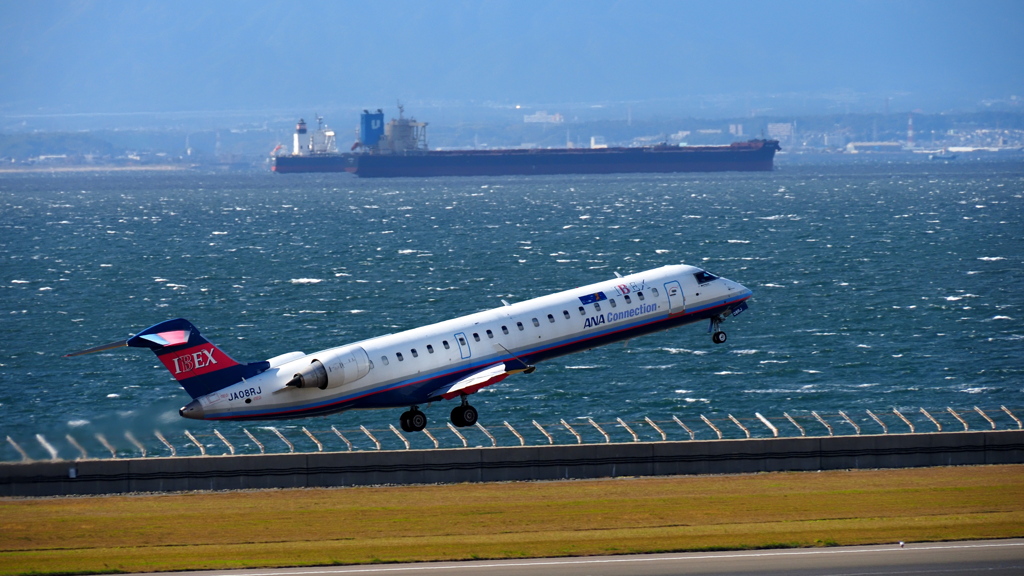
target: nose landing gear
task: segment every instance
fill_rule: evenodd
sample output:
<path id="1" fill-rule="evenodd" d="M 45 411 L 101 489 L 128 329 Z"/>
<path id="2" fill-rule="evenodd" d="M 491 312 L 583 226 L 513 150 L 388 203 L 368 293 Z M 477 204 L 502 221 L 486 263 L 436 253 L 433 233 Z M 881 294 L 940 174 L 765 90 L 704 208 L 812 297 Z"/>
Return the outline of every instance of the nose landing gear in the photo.
<path id="1" fill-rule="evenodd" d="M 720 329 L 720 324 L 725 319 L 721 316 L 717 316 L 710 319 L 710 323 L 708 331 L 712 333 L 712 341 L 717 344 L 725 343 L 727 339 L 726 333 Z"/>

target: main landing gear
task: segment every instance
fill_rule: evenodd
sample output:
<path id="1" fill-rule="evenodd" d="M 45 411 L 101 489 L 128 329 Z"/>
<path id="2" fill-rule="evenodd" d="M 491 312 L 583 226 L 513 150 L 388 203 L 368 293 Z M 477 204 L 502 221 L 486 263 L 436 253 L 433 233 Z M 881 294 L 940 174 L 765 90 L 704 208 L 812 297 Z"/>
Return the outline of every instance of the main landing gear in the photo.
<path id="1" fill-rule="evenodd" d="M 468 403 L 467 397 L 463 394 L 461 405 L 455 407 L 451 412 L 451 420 L 454 425 L 458 427 L 466 427 L 475 425 L 478 419 L 478 413 L 476 409 Z M 401 429 L 406 432 L 417 432 L 426 429 L 427 417 L 417 406 L 413 406 L 411 409 L 403 413 L 400 418 Z"/>
<path id="2" fill-rule="evenodd" d="M 427 419 L 424 413 L 419 410 L 417 406 L 413 406 L 410 410 L 403 413 L 400 418 L 400 424 L 403 431 L 412 432 L 422 431 L 426 427 Z"/>
<path id="3" fill-rule="evenodd" d="M 467 396 L 463 394 L 461 405 L 454 408 L 450 414 L 452 423 L 458 427 L 467 427 L 476 424 L 478 417 L 478 413 L 475 408 L 468 404 Z"/>

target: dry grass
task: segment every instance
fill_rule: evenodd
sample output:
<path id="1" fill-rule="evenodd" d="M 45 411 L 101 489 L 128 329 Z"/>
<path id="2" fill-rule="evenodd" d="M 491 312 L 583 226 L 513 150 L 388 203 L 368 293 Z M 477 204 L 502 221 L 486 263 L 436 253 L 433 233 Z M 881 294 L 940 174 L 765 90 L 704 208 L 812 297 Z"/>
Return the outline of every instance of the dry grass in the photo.
<path id="1" fill-rule="evenodd" d="M 1024 465 L 997 466 L 553 482 L 204 493 L 142 496 L 0 500 L 0 575 L 175 570 L 629 553 L 637 552 L 815 546 L 1024 536 Z"/>

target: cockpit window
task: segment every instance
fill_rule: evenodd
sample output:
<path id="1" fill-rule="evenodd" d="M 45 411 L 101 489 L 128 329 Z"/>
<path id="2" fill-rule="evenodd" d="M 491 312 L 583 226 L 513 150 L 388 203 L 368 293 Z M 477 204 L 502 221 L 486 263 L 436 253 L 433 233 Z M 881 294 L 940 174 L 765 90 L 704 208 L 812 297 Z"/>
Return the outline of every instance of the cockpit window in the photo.
<path id="1" fill-rule="evenodd" d="M 708 283 L 719 278 L 712 274 L 702 270 L 694 274 L 696 279 L 699 284 L 703 284 Z"/>

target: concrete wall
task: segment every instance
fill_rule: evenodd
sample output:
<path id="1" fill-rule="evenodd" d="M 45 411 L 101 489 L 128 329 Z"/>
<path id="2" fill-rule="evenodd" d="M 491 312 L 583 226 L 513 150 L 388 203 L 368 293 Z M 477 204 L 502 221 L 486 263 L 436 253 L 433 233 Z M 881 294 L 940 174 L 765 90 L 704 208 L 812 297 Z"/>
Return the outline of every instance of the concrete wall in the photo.
<path id="1" fill-rule="evenodd" d="M 93 460 L 0 464 L 0 496 L 40 496 L 266 488 L 324 487 L 390 484 L 444 483 L 595 478 L 626 476 L 682 475 L 961 465 L 1024 463 L 1024 430 L 983 432 L 637 443 L 396 451 Z"/>

